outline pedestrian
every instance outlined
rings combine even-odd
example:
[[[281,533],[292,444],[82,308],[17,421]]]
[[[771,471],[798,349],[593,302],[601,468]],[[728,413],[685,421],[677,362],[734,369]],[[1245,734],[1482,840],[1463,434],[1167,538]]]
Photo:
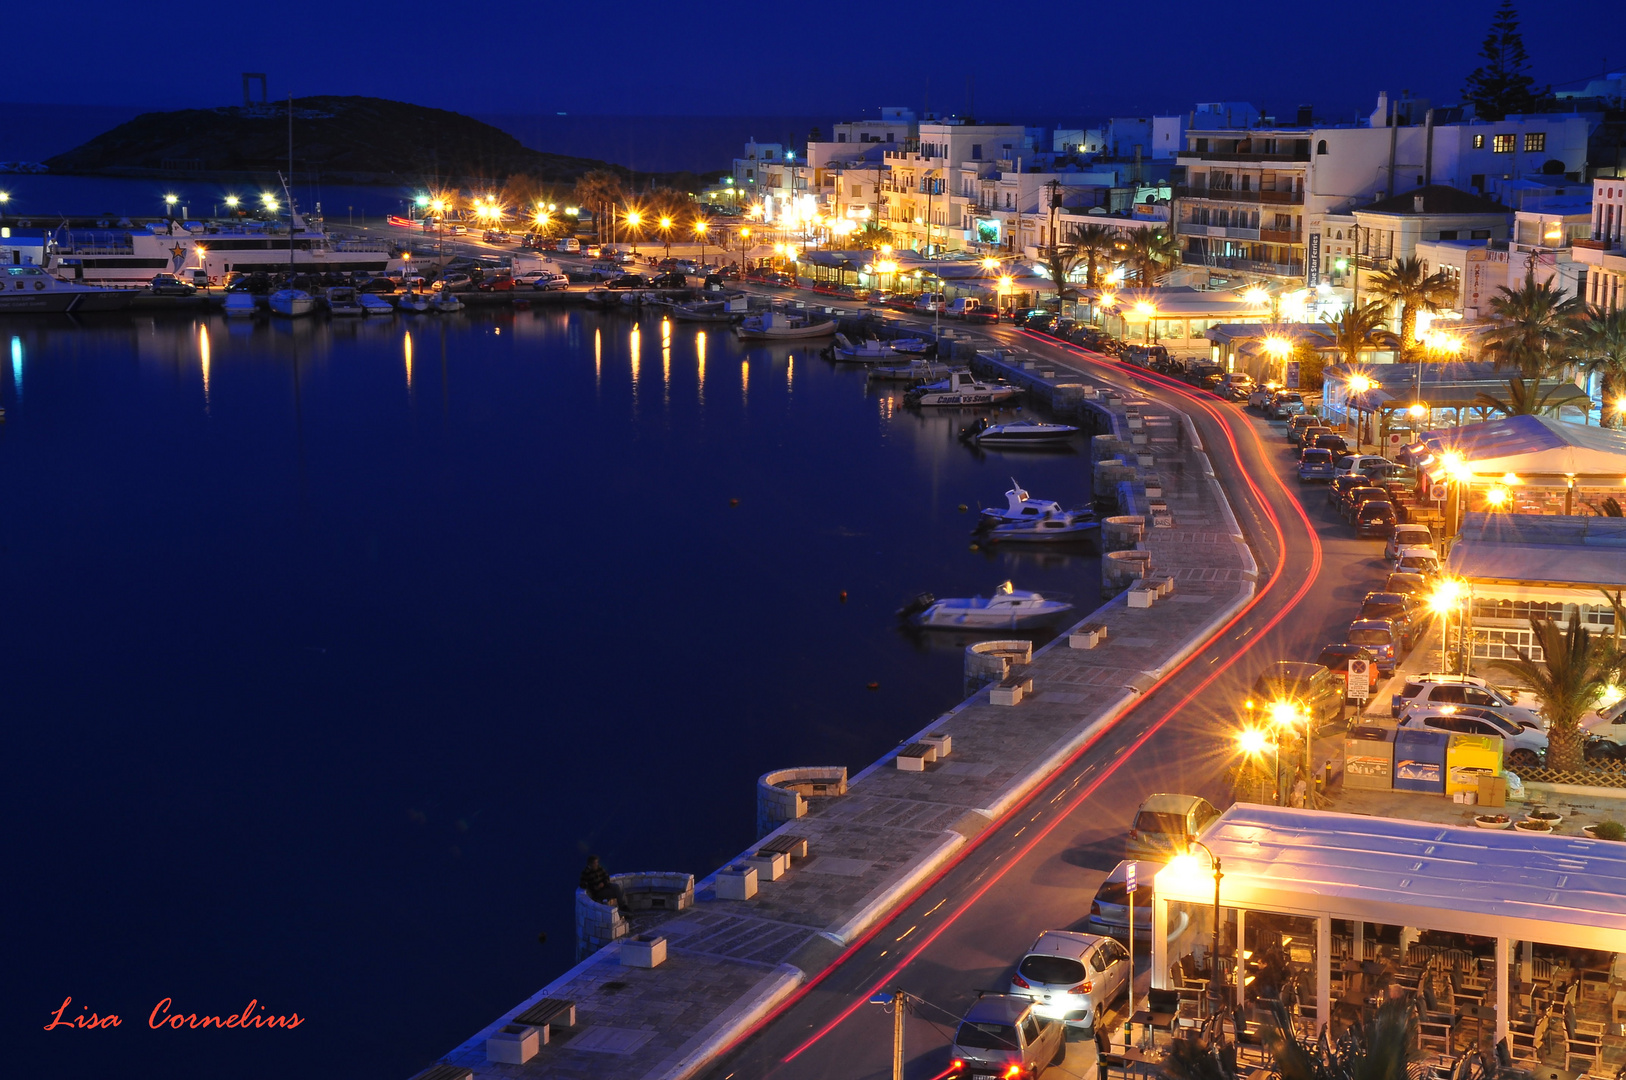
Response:
[[[626,906],[622,888],[611,880],[607,870],[601,865],[598,855],[589,855],[579,880],[579,886],[596,902],[611,902],[625,912]]]

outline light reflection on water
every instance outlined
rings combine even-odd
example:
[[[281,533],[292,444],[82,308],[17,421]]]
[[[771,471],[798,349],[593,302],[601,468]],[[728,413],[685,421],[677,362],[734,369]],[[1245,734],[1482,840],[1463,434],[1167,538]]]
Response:
[[[571,894],[585,849],[616,870],[673,868],[705,875],[753,839],[749,791],[762,771],[815,759],[861,768],[960,698],[963,641],[902,633],[892,613],[909,594],[985,595],[1000,582],[1088,599],[1100,569],[1089,553],[970,550],[976,505],[1000,502],[1013,474],[1038,497],[1087,502],[1088,458],[972,454],[957,437],[976,412],[906,410],[901,388],[867,389],[862,371],[824,363],[805,346],[743,345],[722,329],[662,322],[664,409],[638,409],[641,333],[626,314],[480,311],[430,320],[14,320],[0,455],[7,716],[27,775],[14,782],[17,833],[75,835],[75,846],[33,852],[23,919],[35,929],[12,962],[25,997],[66,969],[83,973],[106,999],[140,998],[155,983],[213,1001],[242,992],[241,970],[255,971],[302,1011],[347,1020],[267,1051],[233,1075],[269,1079],[316,1055],[344,1071],[408,1076],[571,965]],[[140,1076],[123,1050],[78,1040],[69,1069],[25,1046],[22,1063],[51,1074]],[[714,796],[648,814],[675,771]],[[229,954],[199,953],[194,935],[228,910],[233,932]],[[706,363],[739,364],[741,394],[705,393]],[[385,1050],[356,1047],[347,1031],[385,1028],[404,1033]],[[468,881],[469,888],[422,889],[423,880]],[[64,729],[112,747],[94,754]]]

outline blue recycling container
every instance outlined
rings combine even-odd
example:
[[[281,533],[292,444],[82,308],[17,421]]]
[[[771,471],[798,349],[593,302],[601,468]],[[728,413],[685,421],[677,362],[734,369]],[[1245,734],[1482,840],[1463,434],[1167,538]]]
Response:
[[[1420,730],[1402,729],[1397,731],[1394,750],[1393,788],[1397,790],[1424,792],[1443,795],[1446,788],[1446,753],[1450,737],[1450,733]]]

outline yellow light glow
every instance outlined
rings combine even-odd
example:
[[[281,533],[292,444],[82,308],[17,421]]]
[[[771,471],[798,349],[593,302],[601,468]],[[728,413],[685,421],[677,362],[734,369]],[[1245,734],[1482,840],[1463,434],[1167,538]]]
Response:
[[[235,208],[239,205],[239,199],[234,195],[229,195],[224,199],[228,207]]]
[[[1509,472],[1503,475],[1501,482],[1504,485],[1510,487],[1521,485],[1523,481],[1517,474]]]
[[[1408,412],[1411,416],[1420,418],[1426,415],[1429,409],[1424,404],[1418,403],[1409,407]]]
[[[172,206],[178,201],[178,196],[171,194],[169,194],[164,197],[165,204]]]
[[[1269,292],[1261,287],[1255,286],[1249,288],[1243,292],[1242,299],[1251,306],[1262,306],[1269,302]]]
[[[1281,337],[1273,336],[1265,339],[1263,343],[1265,350],[1274,357],[1283,358],[1290,354],[1293,347],[1290,341]]]
[[[1368,377],[1361,375],[1354,375],[1348,381],[1349,390],[1353,393],[1363,393],[1371,389],[1374,385],[1373,381]]]
[[[880,249],[883,255],[889,255],[893,253],[893,246],[889,244],[883,244]]]
[[[1459,605],[1464,594],[1462,582],[1455,578],[1445,578],[1440,581],[1429,598],[1429,607],[1436,613],[1443,614],[1453,610]]]
[[[991,257],[986,257],[982,259],[981,265],[984,270],[994,270],[998,268],[1000,264],[998,259]]]
[[[1110,292],[1104,292],[1099,299],[1099,306],[1103,308],[1112,307],[1117,303],[1117,299],[1116,295]]]
[[[1611,682],[1603,688],[1598,700],[1598,708],[1605,708],[1616,703],[1626,696],[1626,687]]]
[[[748,239],[751,235],[751,231],[749,227],[742,227],[739,231],[741,238]]]
[[[1238,733],[1237,740],[1238,747],[1242,752],[1250,755],[1263,753],[1270,745],[1269,740],[1263,731],[1255,728],[1246,728]]]
[[[785,251],[785,245],[777,241],[774,245],[774,249],[775,254],[783,254]]]
[[[668,230],[671,228],[673,223],[671,217],[664,216],[659,219],[659,225],[661,229]]]
[[[709,229],[709,224],[705,221],[697,221],[693,227],[695,233],[699,235],[703,235],[707,233]]]
[[[1291,726],[1299,718],[1299,710],[1295,703],[1288,701],[1277,701],[1270,704],[1268,708],[1269,719],[1278,726]]]
[[[1488,505],[1499,508],[1507,503],[1509,496],[1509,491],[1504,487],[1497,485],[1486,490],[1486,500]]]
[[[629,224],[635,226],[641,223],[642,219],[642,214],[637,210],[629,210],[624,215],[624,221]]]
[[[998,281],[999,289],[1003,292],[1008,291],[1012,288],[1013,282],[1013,278],[1009,275],[1002,275]]]

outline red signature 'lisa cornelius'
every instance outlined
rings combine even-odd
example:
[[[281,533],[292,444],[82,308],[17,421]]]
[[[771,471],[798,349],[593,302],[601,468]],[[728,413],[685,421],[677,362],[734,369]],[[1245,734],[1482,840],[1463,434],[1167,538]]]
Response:
[[[240,1013],[223,1016],[175,1012],[171,998],[165,997],[154,1006],[147,1019],[147,1026],[152,1029],[175,1029],[218,1028],[223,1029],[278,1028],[293,1029],[306,1021],[296,1013],[277,1015],[262,1013],[257,999],[252,999]],[[77,1016],[65,1018],[73,1001],[70,995],[54,1012],[50,1023],[43,1027],[48,1031],[60,1028],[79,1030],[106,1029],[122,1026],[124,1020],[117,1014],[98,1015],[82,1005]]]

